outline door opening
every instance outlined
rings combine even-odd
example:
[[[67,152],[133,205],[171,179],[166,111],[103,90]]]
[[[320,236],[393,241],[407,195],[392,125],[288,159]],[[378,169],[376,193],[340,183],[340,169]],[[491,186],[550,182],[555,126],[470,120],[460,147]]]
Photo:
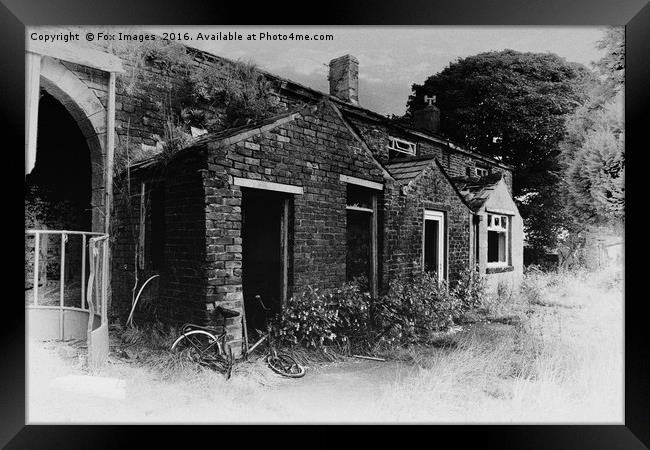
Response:
[[[264,312],[255,297],[259,295],[269,312],[269,317],[279,314],[287,292],[287,233],[289,196],[281,193],[249,188],[242,188],[242,284],[247,328],[249,339],[253,339],[257,336],[256,329],[264,330]]]
[[[424,218],[423,241],[423,267],[424,271],[435,273],[439,280],[444,280],[446,276],[445,251],[444,216],[442,212],[426,210]]]

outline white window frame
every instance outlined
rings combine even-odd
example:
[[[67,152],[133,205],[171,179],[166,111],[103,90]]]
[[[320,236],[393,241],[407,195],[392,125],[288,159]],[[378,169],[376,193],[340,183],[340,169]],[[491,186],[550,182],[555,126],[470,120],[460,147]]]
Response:
[[[388,149],[391,150],[413,156],[417,155],[416,154],[417,146],[415,142],[413,142],[391,136],[389,136],[389,140]]]
[[[486,236],[486,240],[488,240],[487,250],[489,256],[489,241],[488,236],[490,231],[493,231],[505,234],[505,261],[499,261],[493,262],[487,261],[487,267],[491,268],[496,267],[509,267],[511,262],[510,250],[511,244],[510,228],[511,220],[511,216],[506,214],[494,212],[486,212],[487,229]],[[505,226],[503,226],[503,222],[505,219]]]
[[[437,272],[439,281],[443,281],[447,279],[447,268],[446,249],[447,245],[446,238],[445,214],[441,211],[429,210],[424,210],[424,217],[422,231],[421,262],[422,271],[425,271],[425,246],[426,242],[425,233],[426,220],[438,221],[438,240],[439,244],[438,249],[438,268]]]
[[[479,167],[476,167],[475,170],[475,174],[480,177],[487,176],[489,173],[488,169]]]

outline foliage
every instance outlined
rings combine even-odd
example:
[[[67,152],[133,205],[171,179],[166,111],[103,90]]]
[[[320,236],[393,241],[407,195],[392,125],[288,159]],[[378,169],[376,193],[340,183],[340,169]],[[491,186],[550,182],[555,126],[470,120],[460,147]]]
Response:
[[[393,280],[390,284],[387,294],[380,298],[376,310],[375,319],[378,331],[375,339],[377,344],[400,345],[418,343],[426,343],[432,337],[434,332],[443,330],[452,325],[454,316],[458,314],[462,308],[462,303],[447,287],[444,282],[439,282],[435,275],[424,271],[411,277],[404,277]]]
[[[193,71],[190,77],[192,101],[192,105],[185,107],[182,113],[182,117],[187,123],[207,129],[222,129],[246,124],[252,121],[257,121],[279,112],[279,106],[276,98],[272,93],[272,84],[257,68],[254,64],[239,61],[221,66],[219,70],[204,67]]]
[[[511,50],[479,54],[458,60],[420,85],[414,84],[407,105],[407,117],[424,106],[423,95],[436,95],[441,112],[442,131],[453,140],[471,149],[487,154],[514,166],[513,187],[515,197],[527,195],[527,201],[520,209],[523,218],[529,244],[539,248],[554,245],[558,227],[563,219],[557,191],[558,178],[554,175],[558,170],[559,141],[564,137],[566,116],[574,111],[585,96],[585,85],[593,76],[583,65],[566,61],[556,55],[548,53],[523,53]]]
[[[57,192],[52,189],[33,184],[27,182],[25,189],[25,229],[35,228],[38,229],[63,229],[78,228],[78,224],[83,222],[82,216],[86,213],[76,203],[66,199],[61,199]]]
[[[360,338],[368,328],[369,322],[368,318],[369,294],[362,291],[357,283],[345,283],[341,288],[326,290],[309,287],[299,295],[291,298],[283,309],[280,321],[279,338],[282,343],[290,345],[298,344],[308,348],[315,349],[332,344],[348,348],[351,339]]]
[[[183,85],[174,82],[170,74],[188,76],[193,64],[193,58],[186,47],[175,42],[161,39],[156,39],[139,42],[124,40],[109,42],[108,50],[122,59],[125,63],[126,73],[118,77],[116,85],[118,92],[131,96],[140,97],[149,96],[156,91],[165,93],[170,101],[176,92],[181,98],[184,94],[182,89],[177,89]],[[160,74],[160,76],[151,76],[150,72],[152,69]],[[163,104],[159,100],[159,107]]]
[[[545,273],[538,266],[532,265],[527,268],[521,283],[520,288],[522,299],[529,305],[545,305],[544,282],[546,278]]]
[[[612,97],[622,89],[624,85],[625,73],[625,31],[623,26],[617,27],[609,27],[602,38],[597,44],[597,49],[605,51],[605,55],[601,59],[594,63],[595,68],[605,77],[605,85],[609,92],[607,96]]]
[[[467,268],[463,270],[454,285],[452,295],[458,299],[461,309],[466,310],[481,306],[485,300],[487,295],[487,281],[485,276],[480,273],[478,267],[474,269]]]
[[[443,282],[438,281],[435,275],[427,272],[402,277],[392,281],[386,293],[373,301],[364,288],[364,280],[356,280],[336,289],[322,290],[309,287],[301,294],[290,299],[282,314],[278,333],[281,342],[286,345],[299,345],[311,349],[319,349],[331,344],[346,350],[366,350],[380,346],[385,348],[414,344],[425,344],[431,342],[438,332],[448,329],[464,312],[482,305],[487,295],[485,278],[473,270],[465,270],[451,289]]]
[[[566,214],[573,218],[572,230],[574,234],[586,225],[598,225],[603,224],[614,225],[623,221],[625,201],[624,188],[624,133],[623,114],[624,36],[622,28],[610,28],[599,43],[599,48],[606,50],[606,54],[594,65],[603,77],[603,81],[594,83],[585,101],[567,121],[567,133],[561,145],[561,170],[563,198]]]
[[[584,140],[581,146],[577,148],[571,159],[566,161],[566,171],[567,207],[575,216],[585,220],[590,223],[612,220],[622,220],[624,216],[625,197],[624,190],[624,145],[621,132],[622,124],[615,119],[609,118],[600,112],[595,120],[595,128],[585,132]]]

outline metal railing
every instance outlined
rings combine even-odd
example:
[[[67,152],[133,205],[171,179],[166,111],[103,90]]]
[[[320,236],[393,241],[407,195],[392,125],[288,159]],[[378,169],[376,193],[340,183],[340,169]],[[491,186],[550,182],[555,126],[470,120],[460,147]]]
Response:
[[[107,322],[107,308],[109,268],[108,263],[108,250],[109,236],[103,233],[60,230],[30,230],[25,231],[26,237],[33,237],[33,258],[31,262],[32,277],[33,305],[28,305],[27,308],[54,309],[59,309],[59,337],[63,340],[64,332],[64,310],[89,312],[88,332],[92,331],[95,316],[100,315],[102,324]],[[39,280],[41,272],[41,264],[45,265],[47,275],[48,254],[45,255],[45,261],[41,261],[41,246],[45,236],[49,242],[56,238],[60,235],[60,280],[58,305],[51,305],[39,304]],[[66,245],[69,237],[81,235],[81,272],[80,307],[65,305],[66,266],[67,262]],[[31,249],[26,242],[26,256]],[[88,276],[86,267],[88,264]]]

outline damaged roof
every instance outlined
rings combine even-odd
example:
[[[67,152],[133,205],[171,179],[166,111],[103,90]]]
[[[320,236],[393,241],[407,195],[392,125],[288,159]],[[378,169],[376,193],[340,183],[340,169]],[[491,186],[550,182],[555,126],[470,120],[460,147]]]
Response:
[[[452,181],[465,200],[469,207],[475,212],[481,208],[489,198],[496,186],[502,178],[502,174],[498,173],[494,173],[480,178],[472,177],[456,177],[452,178]]]

